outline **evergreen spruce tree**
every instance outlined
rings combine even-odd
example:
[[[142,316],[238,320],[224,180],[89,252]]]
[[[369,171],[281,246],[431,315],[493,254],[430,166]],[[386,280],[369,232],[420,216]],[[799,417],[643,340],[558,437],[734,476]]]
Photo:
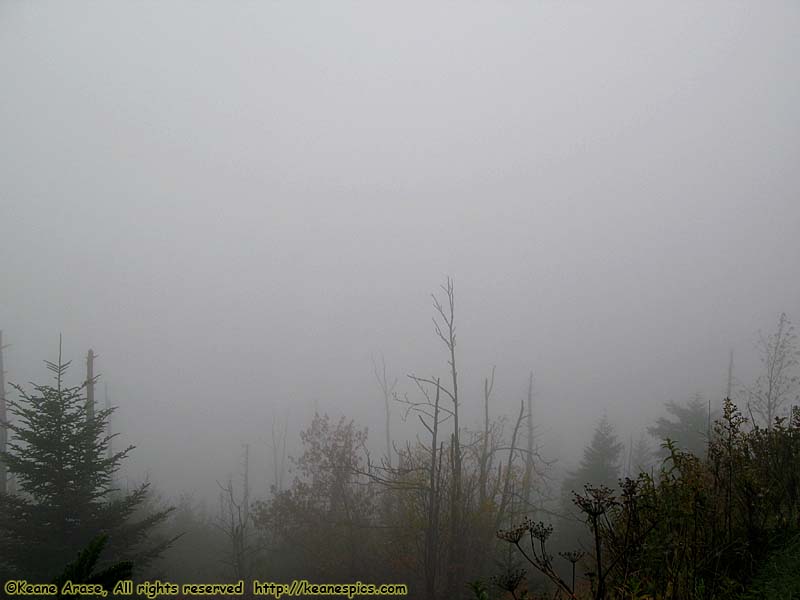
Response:
[[[709,414],[709,405],[698,395],[693,399],[681,405],[671,401],[665,404],[666,411],[675,418],[659,417],[654,425],[647,428],[648,433],[662,442],[668,439],[674,441],[681,450],[687,451],[700,458],[706,457],[708,440],[711,424],[716,418],[716,413]],[[662,459],[670,453],[662,448],[659,455]]]
[[[106,423],[114,409],[96,410],[92,415],[87,409],[85,393],[86,384],[72,388],[65,385],[64,378],[70,363],[62,363],[60,345],[58,363],[45,361],[48,369],[54,374],[55,385],[35,385],[29,394],[21,386],[12,385],[21,398],[8,400],[9,413],[15,418],[6,424],[13,436],[2,458],[18,480],[18,494],[0,494],[0,575],[42,582],[50,581],[101,535],[107,540],[99,568],[131,560],[138,571],[167,548],[172,540],[153,541],[150,534],[154,526],[164,521],[172,509],[159,510],[134,519],[133,515],[147,498],[149,484],[145,483],[125,495],[113,488],[113,476],[133,447],[113,453],[107,452],[113,436],[106,433]]]
[[[621,452],[624,446],[619,441],[612,425],[605,415],[595,428],[592,440],[584,449],[583,456],[578,469],[567,478],[567,483],[573,486],[574,491],[582,491],[583,485],[588,483],[594,486],[604,485],[614,489],[617,484],[620,473]]]
[[[586,547],[590,539],[589,531],[584,522],[584,516],[575,507],[573,501],[573,492],[584,493],[584,484],[596,487],[603,485],[617,490],[621,466],[621,456],[624,446],[618,439],[612,424],[604,415],[595,428],[591,442],[584,449],[582,459],[577,469],[566,476],[562,484],[561,497],[561,509],[562,517],[559,523],[556,545],[559,549],[570,550]]]

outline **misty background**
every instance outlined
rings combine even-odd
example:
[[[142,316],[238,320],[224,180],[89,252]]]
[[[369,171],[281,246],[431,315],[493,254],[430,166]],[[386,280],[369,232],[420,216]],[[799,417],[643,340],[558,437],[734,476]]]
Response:
[[[370,360],[383,354],[402,391],[411,391],[404,374],[445,374],[446,354],[432,327],[431,295],[449,274],[454,281],[464,422],[472,426],[480,416],[483,380],[497,364],[496,411],[513,413],[534,370],[536,423],[542,428],[544,453],[568,466],[604,412],[619,426],[621,440],[638,434],[668,400],[682,401],[699,393],[716,403],[724,396],[729,352],[733,348],[736,378],[746,383],[758,373],[756,334],[772,332],[781,310],[800,320],[800,78],[800,6],[795,2],[668,4],[430,3],[34,3],[0,2],[0,327],[4,333],[7,380],[45,382],[43,359],[54,360],[61,332],[73,382],[82,381],[87,348],[97,351],[98,401],[106,383],[121,441],[138,445],[122,472],[136,482],[147,476],[165,493],[214,494],[217,480],[239,471],[243,443],[250,443],[254,491],[263,494],[271,481],[269,435],[274,415],[288,415],[292,444],[317,407],[322,412],[355,416],[380,452],[383,405]],[[404,430],[399,406],[392,414],[396,436]]]

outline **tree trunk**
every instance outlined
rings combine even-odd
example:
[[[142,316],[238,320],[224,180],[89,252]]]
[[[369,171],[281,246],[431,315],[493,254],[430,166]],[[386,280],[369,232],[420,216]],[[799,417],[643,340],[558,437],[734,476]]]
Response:
[[[6,451],[7,443],[7,427],[3,424],[7,419],[7,413],[5,391],[5,378],[3,356],[2,331],[0,331],[0,452]],[[7,468],[1,457],[0,459],[0,493],[5,493],[9,490],[7,488],[8,477]]]
[[[436,392],[432,427],[431,460],[429,472],[428,506],[427,525],[425,536],[425,548],[424,569],[426,600],[435,600],[436,576],[436,571],[438,551],[438,523],[437,454],[440,388],[438,378],[436,384]]]
[[[86,394],[86,410],[88,419],[93,419],[95,415],[94,390],[95,383],[94,370],[94,361],[95,355],[92,349],[88,349],[87,358]]]
[[[527,425],[527,452],[525,460],[525,469],[523,481],[524,507],[523,510],[528,511],[531,505],[533,469],[534,465],[534,431],[532,415],[533,385],[533,372],[529,372],[529,382],[527,396],[527,410],[528,414]]]

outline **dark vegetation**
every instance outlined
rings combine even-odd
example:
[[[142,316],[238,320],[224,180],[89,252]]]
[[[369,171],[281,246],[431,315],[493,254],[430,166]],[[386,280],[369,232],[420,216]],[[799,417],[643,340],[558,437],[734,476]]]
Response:
[[[669,454],[655,475],[642,472],[635,478],[624,478],[614,487],[587,484],[572,498],[591,535],[588,553],[577,558],[588,567],[589,590],[564,581],[554,568],[546,545],[553,528],[527,519],[517,527],[497,533],[500,538],[511,543],[532,566],[550,578],[566,597],[621,598],[729,598],[783,587],[782,594],[799,592],[797,544],[800,538],[800,409],[794,407],[790,419],[777,417],[773,427],[745,429],[747,422],[732,401],[725,399],[722,417],[716,422],[704,459],[679,449],[671,439],[664,443]]]
[[[55,385],[36,385],[30,393],[17,384],[13,386],[20,398],[7,400],[8,411],[12,418],[7,426],[13,435],[7,451],[3,453],[3,461],[14,478],[17,493],[0,493],[0,572],[4,580],[23,576],[32,581],[47,582],[54,578],[79,551],[89,552],[75,564],[91,563],[112,572],[129,572],[131,567],[117,567],[121,563],[143,569],[169,546],[170,539],[157,540],[149,533],[168,518],[171,509],[157,510],[144,515],[137,515],[147,496],[149,484],[145,483],[126,494],[113,486],[114,475],[132,448],[111,453],[110,443],[113,436],[106,434],[106,423],[113,409],[95,410],[87,403],[84,392],[93,380],[76,387],[69,387],[63,382],[70,362],[62,362],[59,350],[59,361],[45,363],[54,376]]]
[[[557,484],[534,425],[532,374],[526,397],[510,419],[495,413],[494,369],[487,373],[481,395],[482,422],[473,429],[463,423],[453,283],[449,279],[434,299],[435,331],[448,361],[447,373],[431,376],[409,375],[415,394],[399,395],[384,363],[374,369],[386,414],[385,455],[375,458],[369,453],[367,431],[348,418],[317,414],[300,436],[302,447],[297,457],[286,457],[286,424],[273,423],[273,488],[267,498],[251,498],[247,448],[242,481],[219,483],[219,503],[213,510],[185,495],[171,507],[152,494],[147,483],[123,493],[114,476],[133,448],[114,451],[107,422],[114,409],[94,409],[92,371],[79,387],[65,385],[68,362],[47,363],[56,383],[27,389],[14,385],[17,397],[4,399],[5,425],[11,435],[1,459],[8,470],[0,497],[0,574],[4,580],[112,582],[130,577],[192,582],[247,579],[407,583],[412,598],[515,598],[674,599],[783,598],[800,597],[800,409],[792,405],[797,391],[797,345],[790,321],[782,314],[775,334],[761,339],[764,372],[750,387],[740,386],[739,407],[729,396],[718,409],[701,399],[666,404],[667,414],[648,428],[657,450],[643,437],[625,447],[608,418],[599,421],[578,465]],[[414,440],[391,440],[390,411],[399,409],[419,430]],[[286,478],[286,461],[292,465],[293,479]]]

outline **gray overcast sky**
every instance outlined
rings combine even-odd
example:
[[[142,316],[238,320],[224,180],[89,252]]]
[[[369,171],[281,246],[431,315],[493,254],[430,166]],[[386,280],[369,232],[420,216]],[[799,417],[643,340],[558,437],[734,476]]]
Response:
[[[139,478],[147,471],[165,491],[214,489],[213,481],[236,471],[242,442],[264,457],[273,411],[289,412],[296,431],[317,401],[322,410],[352,415],[379,435],[382,404],[371,377],[370,356],[383,351],[393,372],[444,373],[446,359],[432,331],[430,295],[449,273],[456,281],[462,383],[470,420],[477,418],[482,378],[497,364],[499,410],[511,410],[523,393],[528,369],[536,373],[540,423],[551,432],[551,455],[574,456],[602,411],[633,434],[667,400],[723,393],[728,349],[734,347],[742,380],[755,373],[753,344],[757,331],[773,327],[781,310],[800,320],[800,6],[797,2],[397,3],[299,2],[3,2],[0,6],[0,324],[5,333],[8,379],[21,382],[46,378],[41,359],[54,359],[59,331],[78,380],[86,349],[93,346],[127,440],[138,445],[128,475]]]

